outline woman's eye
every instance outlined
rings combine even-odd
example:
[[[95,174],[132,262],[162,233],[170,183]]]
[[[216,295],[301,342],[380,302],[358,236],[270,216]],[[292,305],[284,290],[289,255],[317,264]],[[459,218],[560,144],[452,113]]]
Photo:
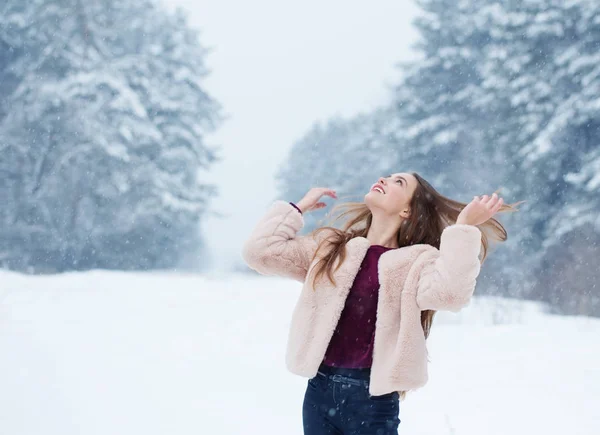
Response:
[[[399,179],[396,181],[402,185],[402,181],[403,180]]]

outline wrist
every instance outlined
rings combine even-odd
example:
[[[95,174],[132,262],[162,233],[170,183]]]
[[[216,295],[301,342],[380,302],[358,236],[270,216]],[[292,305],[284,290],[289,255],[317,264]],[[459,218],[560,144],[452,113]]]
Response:
[[[292,202],[289,202],[289,204],[293,206],[300,214],[303,214],[303,210],[296,204]]]
[[[306,207],[301,201],[299,202],[294,204],[299,211],[304,214],[306,211]]]

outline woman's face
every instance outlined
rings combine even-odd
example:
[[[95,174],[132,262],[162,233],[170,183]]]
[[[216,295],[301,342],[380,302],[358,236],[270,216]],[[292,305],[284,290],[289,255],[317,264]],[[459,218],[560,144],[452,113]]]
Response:
[[[382,177],[373,185],[368,193],[364,197],[365,203],[372,212],[376,210],[382,211],[389,215],[397,215],[407,219],[410,213],[409,205],[415,190],[418,182],[412,174],[406,173],[397,173],[386,177]]]

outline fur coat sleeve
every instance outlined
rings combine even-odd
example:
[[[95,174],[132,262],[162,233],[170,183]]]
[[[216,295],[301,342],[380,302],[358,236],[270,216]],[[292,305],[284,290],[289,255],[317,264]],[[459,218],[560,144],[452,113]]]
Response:
[[[317,247],[317,243],[312,236],[296,236],[304,224],[303,216],[290,203],[282,201],[276,201],[256,225],[248,240],[244,244],[242,251],[243,258],[249,267],[261,274],[279,276],[291,278],[301,282],[305,280],[312,258]]]
[[[441,238],[439,250],[434,250],[428,253],[420,273],[417,288],[417,304],[421,310],[446,310],[456,312],[467,305],[474,292],[477,277],[481,267],[479,257],[481,246],[481,232],[476,226],[460,224],[454,224],[444,229]]]

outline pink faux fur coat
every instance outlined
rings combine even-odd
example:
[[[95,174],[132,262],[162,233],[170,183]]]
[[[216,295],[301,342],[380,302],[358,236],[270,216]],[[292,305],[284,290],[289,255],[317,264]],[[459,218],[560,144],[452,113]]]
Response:
[[[373,395],[381,395],[395,391],[405,391],[423,386],[427,381],[427,349],[420,318],[421,310],[444,310],[457,311],[468,304],[473,293],[480,267],[481,232],[476,226],[455,224],[448,227],[443,231],[439,250],[429,245],[416,245],[388,251],[381,255],[378,265],[380,285],[369,393]],[[300,296],[292,316],[286,355],[286,365],[291,372],[309,378],[316,375],[336,326],[354,279],[370,244],[365,237],[352,238],[346,245],[346,259],[334,274],[337,285],[333,286],[326,277],[319,280],[313,289],[312,279],[305,279],[317,261],[312,260],[318,244],[311,236],[297,236],[298,231],[304,226],[303,216],[291,205],[283,201],[276,201],[257,225],[243,248],[243,258],[251,268],[264,275],[274,275],[291,278],[304,283]]]

